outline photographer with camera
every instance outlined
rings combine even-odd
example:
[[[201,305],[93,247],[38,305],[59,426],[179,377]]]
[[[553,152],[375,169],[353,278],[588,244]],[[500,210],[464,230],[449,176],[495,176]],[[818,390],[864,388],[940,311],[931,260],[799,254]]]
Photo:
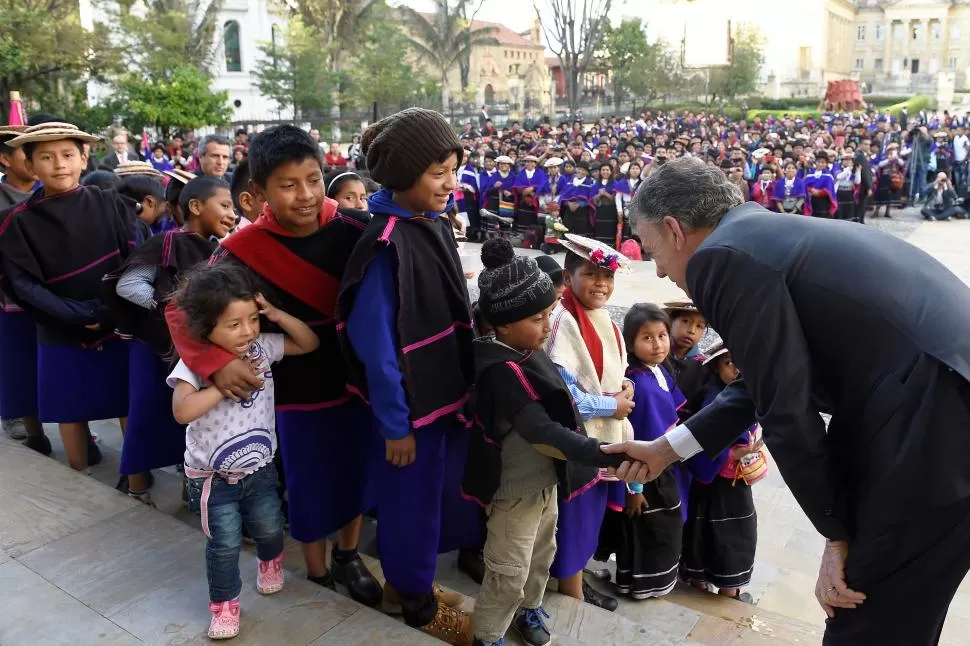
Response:
[[[939,172],[927,195],[926,205],[921,210],[921,214],[925,220],[946,220],[952,217],[963,219],[967,217],[967,212],[959,203],[959,199],[946,173]]]

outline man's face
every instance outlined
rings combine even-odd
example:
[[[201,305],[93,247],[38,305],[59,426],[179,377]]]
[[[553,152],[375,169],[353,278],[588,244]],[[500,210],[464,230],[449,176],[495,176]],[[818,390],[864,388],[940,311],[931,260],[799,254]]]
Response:
[[[12,153],[0,152],[0,167],[5,173],[14,177],[23,182],[34,181],[36,178],[34,174],[26,168],[26,158],[22,147],[12,148]]]
[[[643,218],[639,218],[637,222],[637,229],[642,242],[642,248],[652,259],[656,264],[656,273],[659,278],[668,278],[689,295],[686,283],[686,267],[693,250],[689,248],[681,225],[673,217],[667,217],[659,223],[648,222]]]
[[[210,142],[207,145],[201,157],[201,168],[204,175],[219,177],[223,177],[228,168],[230,157],[230,147],[216,142]]]
[[[112,146],[116,153],[121,154],[125,154],[127,150],[128,146],[128,140],[127,136],[123,135],[117,135],[112,140]]]
[[[313,140],[318,143],[319,143],[320,139],[320,130],[315,128],[310,130],[310,135]]]

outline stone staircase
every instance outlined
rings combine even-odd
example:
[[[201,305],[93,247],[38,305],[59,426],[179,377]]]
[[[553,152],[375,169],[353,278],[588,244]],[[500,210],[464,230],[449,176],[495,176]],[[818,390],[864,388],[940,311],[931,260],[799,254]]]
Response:
[[[6,646],[48,644],[204,644],[208,618],[203,560],[204,539],[196,519],[180,505],[180,478],[166,470],[156,471],[157,511],[139,504],[110,488],[117,466],[117,452],[108,443],[110,427],[97,426],[106,462],[94,469],[94,477],[79,474],[12,441],[0,439],[0,587],[5,593],[5,603],[0,605],[0,644]],[[545,602],[557,645],[665,645],[818,644],[820,628],[732,600],[683,588],[662,600],[624,601],[614,614],[550,591]],[[288,540],[286,557],[287,585],[282,593],[264,598],[255,591],[255,554],[248,548],[241,558],[243,631],[234,644],[352,645],[402,645],[439,643],[389,617],[306,581],[298,543]],[[455,556],[443,555],[438,564],[442,584],[466,594],[465,609],[473,610],[476,585],[455,569]],[[379,560],[363,556],[374,574],[383,580]],[[372,524],[364,535],[374,537]],[[510,644],[522,643],[510,636]]]

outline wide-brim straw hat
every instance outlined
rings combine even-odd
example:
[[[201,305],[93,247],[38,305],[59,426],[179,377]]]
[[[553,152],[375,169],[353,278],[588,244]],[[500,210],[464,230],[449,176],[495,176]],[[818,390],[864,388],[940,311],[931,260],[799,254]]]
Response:
[[[173,180],[177,181],[183,184],[186,184],[193,179],[196,178],[196,175],[187,171],[179,169],[171,170],[162,171],[162,174],[169,177]]]
[[[13,147],[19,147],[27,143],[72,139],[87,143],[99,142],[101,138],[82,131],[76,125],[60,122],[47,122],[26,128],[23,133],[8,142],[7,145]]]
[[[553,157],[546,160],[543,165],[547,168],[552,167],[560,166],[564,163],[562,159],[557,157]]]
[[[160,171],[153,167],[150,163],[141,161],[129,161],[118,164],[114,171],[116,175],[120,176],[143,175],[161,178],[164,176]]]
[[[579,235],[571,233],[566,233],[564,238],[560,238],[559,243],[568,250],[580,256],[594,265],[617,272],[627,273],[632,269],[628,258],[605,243]]]
[[[534,162],[538,163],[539,159],[536,157],[532,155],[527,155],[520,158],[520,161],[525,162],[531,161]]]
[[[26,130],[27,126],[9,125],[11,126],[0,126],[0,137],[7,136],[18,136]]]
[[[512,159],[509,156],[503,155],[496,157],[495,161],[498,165],[500,163],[511,164],[513,163]]]

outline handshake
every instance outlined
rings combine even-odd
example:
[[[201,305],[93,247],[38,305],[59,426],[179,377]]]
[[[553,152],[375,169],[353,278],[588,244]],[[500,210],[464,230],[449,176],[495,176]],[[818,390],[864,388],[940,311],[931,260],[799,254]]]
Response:
[[[623,460],[619,466],[609,469],[610,473],[628,483],[637,482],[643,483],[656,479],[663,472],[666,467],[680,459],[664,436],[652,441],[640,441],[634,440],[600,446],[605,454],[623,454]]]

